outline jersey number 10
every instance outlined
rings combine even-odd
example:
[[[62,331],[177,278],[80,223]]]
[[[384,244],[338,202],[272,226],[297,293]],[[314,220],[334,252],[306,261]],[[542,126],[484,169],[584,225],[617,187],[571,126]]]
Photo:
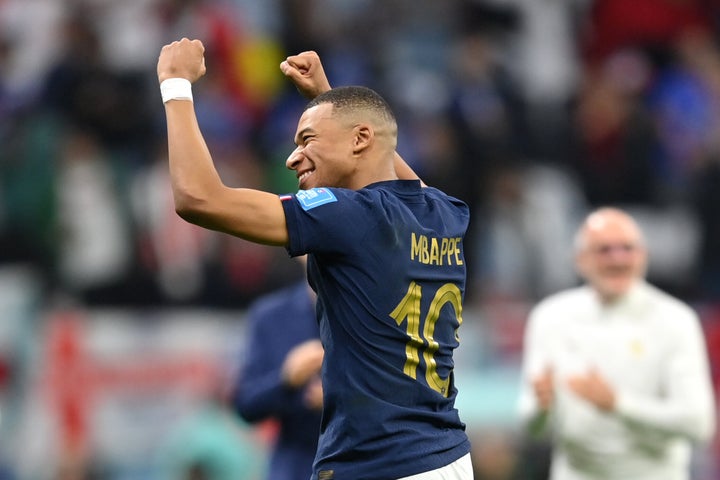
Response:
[[[439,344],[434,338],[434,331],[442,309],[449,302],[452,306],[459,326],[462,322],[462,297],[459,288],[451,283],[445,284],[437,290],[426,314],[421,333],[421,309],[422,287],[414,281],[410,283],[406,294],[389,316],[396,321],[399,326],[406,322],[406,332],[410,339],[406,345],[406,360],[403,372],[412,378],[417,380],[417,372],[421,349],[425,365],[425,379],[430,387],[443,395],[447,397],[450,375],[443,380],[437,372],[437,366],[434,356],[439,348]]]

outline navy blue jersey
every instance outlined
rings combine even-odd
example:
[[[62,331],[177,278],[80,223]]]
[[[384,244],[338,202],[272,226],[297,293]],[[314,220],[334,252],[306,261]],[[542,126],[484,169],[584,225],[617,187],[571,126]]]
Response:
[[[318,295],[317,312],[325,353],[323,368],[324,407],[318,450],[315,460],[313,479],[372,480],[394,479],[442,467],[465,455],[471,448],[454,404],[457,392],[453,380],[453,350],[458,346],[466,273],[462,242],[470,216],[466,204],[432,188],[421,188],[419,180],[397,180],[376,183],[357,191],[333,188],[318,188],[282,197],[289,236],[288,252],[294,256],[308,253],[308,279]]]

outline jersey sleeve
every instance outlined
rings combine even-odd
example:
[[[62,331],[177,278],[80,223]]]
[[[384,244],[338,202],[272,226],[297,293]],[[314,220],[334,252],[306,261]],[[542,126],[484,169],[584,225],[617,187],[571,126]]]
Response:
[[[288,251],[291,256],[297,256],[309,253],[341,253],[346,251],[348,245],[356,244],[376,222],[372,217],[371,208],[362,202],[357,193],[348,190],[332,188],[316,188],[309,190],[301,190],[295,194],[280,196],[284,208],[289,238]]]

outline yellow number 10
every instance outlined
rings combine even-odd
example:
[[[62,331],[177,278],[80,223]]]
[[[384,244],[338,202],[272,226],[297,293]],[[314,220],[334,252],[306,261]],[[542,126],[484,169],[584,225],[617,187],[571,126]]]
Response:
[[[433,339],[434,331],[442,308],[449,302],[453,307],[459,327],[462,322],[462,309],[461,292],[456,285],[448,283],[439,288],[435,294],[425,318],[421,335],[420,328],[422,287],[415,282],[411,282],[406,294],[390,315],[401,326],[407,318],[406,332],[410,338],[406,346],[406,360],[403,371],[407,375],[414,379],[417,379],[417,369],[419,365],[419,352],[423,348],[423,357],[426,367],[425,377],[429,386],[443,395],[448,396],[448,387],[450,376],[444,380],[437,374],[437,366],[434,356],[440,345]]]

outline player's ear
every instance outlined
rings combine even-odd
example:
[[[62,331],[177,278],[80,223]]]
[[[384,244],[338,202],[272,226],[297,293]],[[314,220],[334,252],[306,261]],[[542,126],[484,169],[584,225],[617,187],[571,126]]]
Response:
[[[370,125],[362,123],[355,126],[353,130],[353,153],[356,154],[360,153],[364,150],[370,145],[372,141],[374,136],[374,132]]]

